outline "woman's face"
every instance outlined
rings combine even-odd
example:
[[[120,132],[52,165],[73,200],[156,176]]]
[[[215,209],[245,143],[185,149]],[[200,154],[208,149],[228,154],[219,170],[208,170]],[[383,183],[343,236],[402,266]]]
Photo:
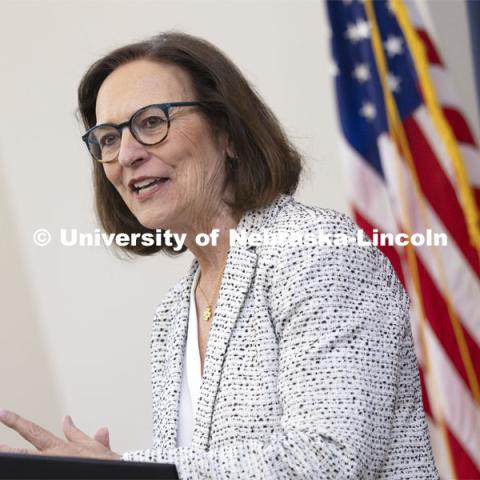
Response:
[[[152,229],[159,228],[183,231],[194,228],[213,196],[220,197],[223,182],[226,151],[226,140],[215,137],[205,117],[197,107],[170,108],[171,125],[167,138],[159,144],[145,147],[134,138],[127,127],[123,131],[119,153],[116,160],[103,164],[105,173],[133,214],[142,225]],[[177,66],[142,59],[130,62],[117,68],[105,79],[99,91],[96,104],[97,124],[108,123],[118,124],[127,121],[138,109],[151,104],[172,102],[195,101],[194,94],[189,75]],[[151,182],[157,181],[147,188],[139,188]]]

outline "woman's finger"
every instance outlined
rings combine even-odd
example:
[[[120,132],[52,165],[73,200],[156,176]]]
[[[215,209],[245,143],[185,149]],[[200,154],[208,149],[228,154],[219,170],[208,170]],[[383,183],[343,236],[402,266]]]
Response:
[[[29,454],[34,454],[38,455],[39,453],[40,452],[36,451],[29,450],[25,448],[16,448],[5,445],[1,444],[3,445],[0,445],[0,452],[5,453]]]
[[[107,427],[100,427],[102,428],[98,429],[94,436],[95,440],[100,443],[107,448],[110,449],[110,444],[109,431]]]
[[[70,441],[76,443],[84,444],[93,442],[94,440],[86,434],[79,429],[73,422],[72,418],[68,414],[64,419],[63,425],[63,429],[65,437]]]
[[[2,410],[0,413],[0,421],[10,428],[14,430],[26,440],[41,451],[49,448],[53,448],[64,442],[63,441],[48,431],[36,424],[10,411]]]

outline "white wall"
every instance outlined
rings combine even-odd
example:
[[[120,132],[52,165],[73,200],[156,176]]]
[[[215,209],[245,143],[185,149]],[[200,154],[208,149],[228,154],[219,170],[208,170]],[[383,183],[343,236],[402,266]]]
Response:
[[[148,447],[151,439],[148,349],[152,312],[167,290],[185,271],[191,259],[187,256],[173,260],[162,256],[122,263],[104,248],[61,247],[58,240],[43,249],[32,244],[32,234],[40,226],[57,235],[60,228],[76,228],[87,233],[95,230],[89,158],[80,140],[81,129],[75,120],[76,90],[80,77],[91,62],[114,47],[173,27],[206,38],[220,47],[237,63],[271,106],[306,157],[310,169],[298,196],[303,201],[347,211],[336,141],[337,130],[332,87],[328,72],[329,56],[323,2],[302,0],[280,1],[194,1],[128,0],[54,1],[0,0],[0,180],[1,240],[0,407],[14,409],[58,433],[62,415],[68,413],[90,434],[101,424],[111,427],[112,447],[118,451]],[[478,121],[474,100],[463,2],[433,4],[433,20],[438,22],[447,60],[456,65],[455,79],[460,86],[468,113]],[[24,446],[24,442],[0,427],[0,442]],[[457,24],[446,28],[446,19]],[[463,52],[459,57],[452,44]]]

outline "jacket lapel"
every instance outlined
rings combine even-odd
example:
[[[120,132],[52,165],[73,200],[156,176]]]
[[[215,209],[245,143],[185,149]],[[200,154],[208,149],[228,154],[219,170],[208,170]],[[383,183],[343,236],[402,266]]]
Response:
[[[203,375],[197,407],[193,437],[193,446],[202,449],[208,449],[210,436],[210,431],[218,387],[219,387],[224,359],[232,331],[249,288],[254,274],[258,256],[252,251],[245,248],[231,247],[229,252],[219,295],[212,322],[212,326],[209,334]]]

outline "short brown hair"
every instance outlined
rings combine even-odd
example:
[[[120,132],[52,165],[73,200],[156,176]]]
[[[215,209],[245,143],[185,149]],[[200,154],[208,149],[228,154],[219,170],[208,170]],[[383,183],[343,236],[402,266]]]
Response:
[[[233,197],[229,204],[238,219],[249,210],[266,206],[282,193],[291,194],[296,190],[302,168],[302,157],[290,142],[272,111],[268,108],[235,65],[217,48],[205,40],[179,32],[166,32],[146,40],[121,47],[101,58],[90,67],[81,80],[78,90],[79,111],[86,130],[96,124],[96,102],[99,89],[106,77],[118,67],[135,60],[143,59],[176,65],[189,74],[198,100],[202,103],[204,111],[214,132],[226,132],[235,155],[234,159],[225,159],[229,162],[225,182],[231,186]],[[96,210],[99,221],[107,233],[145,233],[153,231],[141,225],[128,208],[114,187],[108,180],[100,163],[93,159],[93,170]],[[131,245],[123,248],[133,254],[148,255],[161,250],[174,254],[173,249],[154,245],[150,247]]]

